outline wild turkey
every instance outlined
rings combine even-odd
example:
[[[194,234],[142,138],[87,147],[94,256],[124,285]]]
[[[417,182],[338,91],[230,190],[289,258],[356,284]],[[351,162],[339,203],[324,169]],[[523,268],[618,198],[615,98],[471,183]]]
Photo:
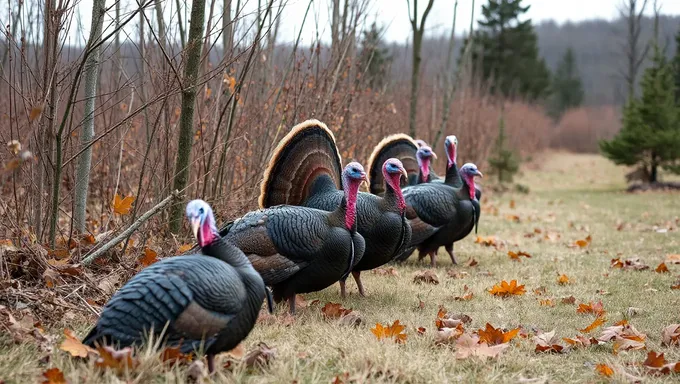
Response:
[[[324,124],[316,120],[308,120],[294,127],[280,142],[271,158],[262,184],[259,202],[262,208],[285,204],[298,205],[330,211],[335,210],[341,204],[343,193],[339,185],[341,164],[341,159],[335,143],[334,135]],[[369,171],[373,178],[378,173],[383,180],[387,180],[385,197],[378,197],[369,193],[359,193],[357,197],[357,230],[363,237],[366,247],[363,257],[352,269],[352,274],[357,283],[360,295],[366,295],[360,277],[360,271],[374,268],[387,263],[402,252],[405,246],[409,244],[412,230],[404,216],[404,203],[400,188],[401,177],[407,174],[404,165],[396,159],[381,158],[371,155],[369,162]],[[340,280],[341,296],[346,296],[345,281],[344,277]],[[414,170],[416,165],[415,157],[412,162]]]
[[[360,163],[352,162],[345,167],[341,177],[344,190],[339,192],[337,203],[332,211],[283,204],[251,212],[235,221],[221,232],[224,237],[243,251],[256,269],[263,277],[265,284],[272,287],[275,301],[288,300],[290,313],[295,314],[295,294],[322,290],[347,277],[352,269],[364,256],[365,242],[361,234],[357,233],[357,195],[360,184],[366,180],[366,174]],[[285,182],[282,175],[273,180],[272,186]],[[325,188],[320,182],[312,188]],[[311,158],[319,158],[310,151]],[[335,184],[330,180],[330,187],[334,188]],[[278,175],[270,172],[268,176]],[[285,168],[288,172],[295,170]]]
[[[417,184],[431,182],[435,179],[431,169],[431,162],[433,158],[436,160],[437,156],[432,150],[429,146],[424,144],[417,149],[416,156],[419,165],[419,169],[417,181]]]
[[[155,340],[162,336],[165,346],[178,346],[183,354],[199,349],[202,344],[207,355],[209,370],[214,371],[214,354],[233,349],[249,334],[255,323],[265,295],[265,286],[262,279],[242,252],[232,245],[225,242],[218,236],[212,211],[209,205],[201,200],[193,200],[187,205],[186,212],[203,254],[170,257],[157,262],[146,268],[132,278],[106,303],[96,324],[82,342],[90,347],[96,344],[116,344],[121,347],[143,344],[151,332]]]
[[[416,156],[418,145],[411,137],[405,134],[393,134],[382,139],[374,148],[369,160],[368,173],[370,193],[380,196],[385,192],[385,181],[380,167],[388,158],[395,158],[400,160],[408,174],[408,178],[400,182],[401,187],[418,184],[418,176],[419,168],[418,161]]]

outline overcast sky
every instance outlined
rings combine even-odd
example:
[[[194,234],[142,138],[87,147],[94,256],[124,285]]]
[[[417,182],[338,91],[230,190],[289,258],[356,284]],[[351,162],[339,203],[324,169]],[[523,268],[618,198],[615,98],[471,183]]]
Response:
[[[523,4],[531,6],[527,16],[536,22],[552,19],[560,23],[598,18],[612,19],[617,17],[617,7],[623,0],[525,0]],[[388,41],[405,42],[411,34],[406,0],[370,0],[370,6],[367,13],[369,23],[375,20],[379,26],[385,27],[384,38]],[[309,0],[281,0],[286,4],[281,16],[279,42],[292,42],[296,37],[302,23]],[[330,35],[329,6],[330,0],[314,0],[302,34],[302,44],[310,44],[314,39],[317,25],[324,41],[328,41]],[[454,0],[434,0],[434,5],[426,23],[426,33],[430,35],[440,35],[449,33],[453,16]],[[69,28],[70,44],[78,41],[83,44],[90,27],[92,0],[76,0],[77,18]],[[471,13],[472,0],[459,0],[456,30],[459,35],[469,29]],[[680,15],[680,0],[658,0],[664,14]],[[174,13],[175,1],[167,0],[163,4],[166,22],[172,27],[177,22]],[[242,0],[245,15],[252,15],[257,6],[257,0]],[[487,0],[475,0],[475,20],[480,16],[482,6]],[[113,15],[113,0],[106,0],[106,5],[111,7],[105,26],[109,25]],[[131,10],[137,0],[122,0],[124,10]],[[136,34],[136,21],[125,30],[132,39]],[[424,11],[426,0],[419,0],[419,14]],[[646,13],[651,15],[653,0],[649,0]],[[2,13],[0,22],[7,26],[6,13]],[[186,14],[189,14],[190,2],[182,0],[181,4],[187,4]],[[154,19],[155,13],[149,10],[147,17]],[[217,0],[217,9],[221,10],[222,0]],[[222,15],[215,15],[216,23],[222,23],[217,19]],[[81,25],[81,29],[76,28],[77,23]],[[279,4],[280,0],[276,0],[274,4]],[[208,7],[210,1],[205,0]],[[268,1],[262,0],[262,5]]]

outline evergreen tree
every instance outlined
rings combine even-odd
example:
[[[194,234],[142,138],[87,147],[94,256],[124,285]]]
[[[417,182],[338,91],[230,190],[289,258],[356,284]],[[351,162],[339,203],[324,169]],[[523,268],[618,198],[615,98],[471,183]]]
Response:
[[[566,51],[555,72],[552,80],[551,91],[551,101],[549,111],[551,116],[557,120],[567,110],[579,106],[583,101],[584,97],[584,93],[573,50],[570,46]]]
[[[506,138],[503,114],[502,112],[499,122],[499,132],[493,149],[494,153],[488,160],[492,173],[497,175],[498,181],[499,183],[512,182],[514,174],[518,171],[519,165],[517,157],[511,150],[506,147]]]
[[[473,36],[473,43],[472,60],[477,75],[481,75],[483,79],[491,81],[492,92],[507,96],[521,96],[533,101],[545,95],[550,83],[550,74],[544,61],[538,54],[537,37],[530,19],[523,21],[518,20],[531,6],[521,6],[522,0],[488,0],[487,5],[482,6],[482,20],[478,21],[479,27]]]
[[[389,50],[385,47],[381,37],[381,31],[374,22],[369,30],[364,30],[361,45],[360,59],[361,65],[361,70],[364,71],[368,86],[372,88],[379,88],[385,85],[388,77],[388,70],[392,60]]]
[[[600,146],[602,153],[617,164],[630,165],[638,165],[649,177],[649,182],[656,182],[658,178],[658,168],[662,167],[676,173],[680,173],[680,110],[676,104],[675,81],[672,66],[667,60],[659,48],[655,45],[652,66],[645,71],[642,81],[642,95],[640,99],[633,99],[626,105],[623,115],[623,126],[618,135],[610,141],[601,141]]]
[[[673,68],[675,80],[675,97],[676,105],[680,107],[680,28],[675,36],[676,44],[676,51],[675,55],[673,59]]]

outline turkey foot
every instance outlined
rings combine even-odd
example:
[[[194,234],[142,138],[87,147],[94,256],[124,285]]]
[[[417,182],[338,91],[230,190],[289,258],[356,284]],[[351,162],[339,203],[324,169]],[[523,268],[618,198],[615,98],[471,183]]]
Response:
[[[209,354],[205,357],[207,357],[208,369],[208,371],[211,375],[214,371],[214,365],[215,355],[213,354]]]
[[[453,264],[456,265],[458,264],[455,258],[455,255],[453,249],[453,244],[452,244],[448,246],[445,246],[445,248],[450,257]]]
[[[356,282],[359,292],[359,293],[362,297],[366,297],[362,282],[361,281],[360,276],[361,272],[359,271],[352,271],[352,275],[354,278]]]
[[[340,292],[341,296],[343,299],[346,298],[347,295],[346,290],[346,280],[341,280],[339,281],[340,287]]]
[[[431,268],[436,268],[436,260],[437,252],[436,250],[429,253],[431,261]]]
[[[289,306],[289,314],[293,316],[295,315],[296,305],[296,300],[295,293],[288,298]]]

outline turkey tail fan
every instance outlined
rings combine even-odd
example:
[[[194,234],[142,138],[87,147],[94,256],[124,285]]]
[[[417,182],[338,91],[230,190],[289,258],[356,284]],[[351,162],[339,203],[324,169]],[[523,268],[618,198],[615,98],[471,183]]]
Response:
[[[341,157],[336,144],[334,135],[326,125],[318,120],[311,119],[294,126],[291,130],[279,143],[275,149],[264,173],[259,200],[260,209],[282,204],[300,205],[310,196],[310,190],[320,176],[324,176],[333,183],[335,189],[342,189],[341,182],[342,166]]]
[[[416,156],[418,147],[415,141],[409,135],[403,134],[394,134],[386,137],[377,144],[370,156],[367,167],[369,182],[369,189],[372,194],[381,195],[384,193],[384,178],[382,172],[383,163],[390,158],[396,158],[401,161],[408,174],[408,181],[402,180],[402,186],[415,184],[418,176],[419,168]]]

